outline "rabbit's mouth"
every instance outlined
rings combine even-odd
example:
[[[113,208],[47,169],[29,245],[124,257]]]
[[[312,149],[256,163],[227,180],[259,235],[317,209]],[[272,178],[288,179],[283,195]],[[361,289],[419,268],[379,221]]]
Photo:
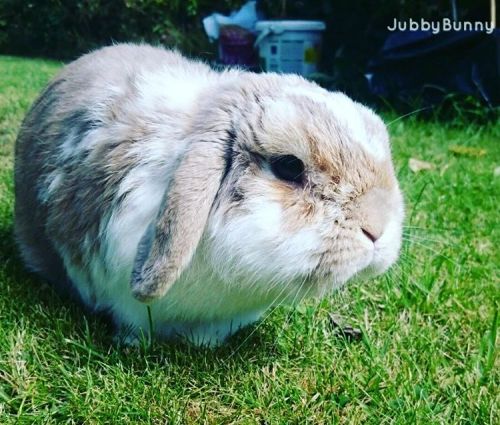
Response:
[[[336,290],[350,281],[356,281],[372,279],[386,272],[398,259],[401,243],[401,226],[395,221],[388,226],[387,230],[375,242],[368,237],[360,230],[358,235],[351,235],[340,238],[341,242],[319,253],[312,255],[316,260],[316,267],[310,272],[309,285],[318,287],[318,292],[323,293]]]

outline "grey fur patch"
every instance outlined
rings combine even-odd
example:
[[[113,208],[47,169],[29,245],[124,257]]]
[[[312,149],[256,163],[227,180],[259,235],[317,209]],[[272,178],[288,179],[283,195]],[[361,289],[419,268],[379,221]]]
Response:
[[[231,201],[236,203],[241,202],[244,198],[244,193],[240,188],[236,187],[232,187],[230,191],[230,197]]]
[[[40,95],[34,103],[32,107],[32,111],[37,114],[41,118],[45,118],[51,111],[56,103],[58,99],[56,93],[62,84],[64,84],[64,79],[57,79],[49,84],[45,89]]]
[[[101,222],[107,215],[109,211],[116,209],[124,201],[126,194],[116,198],[116,191],[127,174],[134,168],[136,160],[132,157],[124,160],[130,141],[123,141],[100,145],[92,154],[87,156],[85,151],[79,150],[80,155],[75,158],[75,163],[67,165],[64,170],[65,176],[57,194],[53,199],[47,223],[47,227],[55,239],[72,253],[72,259],[76,265],[85,265],[88,258],[99,251],[101,243],[99,233]],[[82,234],[89,242],[85,252],[82,252]],[[78,145],[81,139],[77,139],[74,146]],[[87,128],[86,123],[79,128]],[[60,226],[61,221],[65,223],[64,227]]]
[[[78,109],[73,111],[66,117],[62,120],[61,127],[65,129],[72,129],[75,134],[75,144],[78,144],[88,132],[101,126],[103,122],[90,118],[89,110],[83,109]]]
[[[236,140],[236,133],[233,127],[227,131],[227,137],[224,146],[224,156],[225,166],[223,174],[221,178],[221,183],[223,182],[230,171],[233,163],[234,147]]]
[[[150,253],[152,245],[155,235],[155,227],[153,223],[151,223],[142,237],[140,242],[138,246],[137,252],[132,273],[132,286],[136,286],[142,278],[143,270],[144,265]]]

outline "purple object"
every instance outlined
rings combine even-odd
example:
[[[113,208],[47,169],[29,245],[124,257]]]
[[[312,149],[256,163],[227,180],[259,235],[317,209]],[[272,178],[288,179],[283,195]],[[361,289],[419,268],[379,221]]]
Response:
[[[253,33],[241,27],[234,25],[227,25],[220,28],[219,47],[219,58],[222,64],[229,65],[239,65],[247,67],[256,67],[258,64],[258,56],[254,47],[255,37]]]

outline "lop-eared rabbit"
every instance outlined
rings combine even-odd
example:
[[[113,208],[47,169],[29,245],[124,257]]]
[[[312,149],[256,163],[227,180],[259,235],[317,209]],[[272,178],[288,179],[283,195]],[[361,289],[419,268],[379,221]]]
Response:
[[[182,336],[198,344],[216,345],[240,328],[256,320],[269,308],[280,303],[293,304],[306,297],[323,297],[355,276],[373,277],[385,271],[397,259],[401,242],[403,201],[393,167],[387,131],[381,119],[369,109],[338,92],[330,92],[296,75],[256,74],[237,70],[215,71],[203,63],[189,60],[175,52],[146,45],[119,44],[92,52],[67,65],[45,89],[24,120],[16,145],[15,180],[15,230],[19,247],[27,267],[60,286],[71,285],[91,311],[109,310],[119,329],[132,329],[134,335],[150,332],[149,313],[155,335],[166,338]]]

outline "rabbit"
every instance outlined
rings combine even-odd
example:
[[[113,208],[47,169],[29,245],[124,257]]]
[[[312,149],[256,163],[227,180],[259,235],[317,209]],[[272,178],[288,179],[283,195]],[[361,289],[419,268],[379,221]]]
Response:
[[[204,63],[185,58],[178,52],[143,44],[119,44],[98,49],[65,66],[43,91],[26,116],[15,144],[15,236],[26,267],[59,286],[74,288],[84,305],[94,312],[109,311],[118,330],[127,329],[133,338],[152,334],[161,339],[184,338],[195,344],[217,346],[239,329],[259,319],[272,305],[294,304],[306,297],[324,297],[354,277],[373,277],[386,271],[399,258],[404,212],[403,199],[394,171],[386,125],[373,111],[338,92],[330,92],[295,74],[251,73],[240,69],[215,70]]]

